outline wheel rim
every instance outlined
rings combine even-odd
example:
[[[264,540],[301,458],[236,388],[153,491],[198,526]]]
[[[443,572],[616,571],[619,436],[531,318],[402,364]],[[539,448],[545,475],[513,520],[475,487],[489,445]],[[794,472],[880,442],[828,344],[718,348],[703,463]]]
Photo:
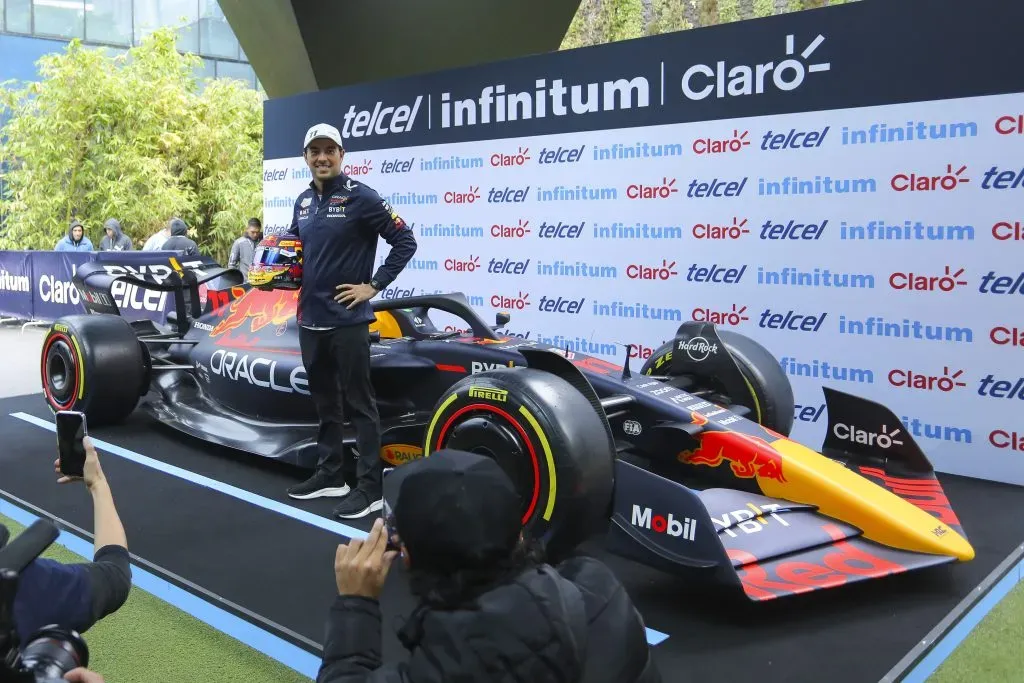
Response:
[[[540,491],[539,464],[536,451],[522,426],[508,413],[494,406],[483,404],[476,404],[459,409],[448,420],[439,433],[435,450],[443,448],[473,452],[495,460],[507,474],[521,497],[523,513],[521,522],[525,525],[535,512]]]
[[[61,409],[67,408],[74,403],[78,387],[78,376],[75,356],[66,338],[62,334],[52,338],[48,344],[44,356],[44,389],[51,403]]]

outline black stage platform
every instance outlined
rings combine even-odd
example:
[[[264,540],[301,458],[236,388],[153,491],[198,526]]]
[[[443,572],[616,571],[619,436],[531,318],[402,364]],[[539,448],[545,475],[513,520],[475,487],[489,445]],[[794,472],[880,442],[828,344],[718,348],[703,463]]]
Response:
[[[654,650],[666,681],[829,681],[833,683],[879,681],[1024,540],[1024,498],[1019,487],[948,476],[941,480],[978,554],[973,562],[918,572],[764,604],[753,604],[682,584],[678,579],[603,553],[598,546],[587,549],[608,562],[624,582],[650,628],[669,634]],[[304,473],[268,461],[212,447],[178,435],[138,413],[122,426],[92,430],[92,436],[150,458],[238,488],[237,496],[248,492],[317,516],[320,527],[102,450],[101,459],[126,528],[133,554],[281,627],[278,634],[315,652],[323,636],[324,617],[335,590],[332,567],[335,548],[342,539],[327,518],[333,501],[291,501],[283,491]],[[82,529],[92,529],[91,508],[83,488],[57,487],[52,467],[56,449],[53,433],[9,414],[23,412],[53,422],[40,395],[0,400],[0,489]],[[392,629],[412,609],[400,570],[393,571],[384,596],[386,659],[404,656]],[[368,530],[372,517],[351,524]]]

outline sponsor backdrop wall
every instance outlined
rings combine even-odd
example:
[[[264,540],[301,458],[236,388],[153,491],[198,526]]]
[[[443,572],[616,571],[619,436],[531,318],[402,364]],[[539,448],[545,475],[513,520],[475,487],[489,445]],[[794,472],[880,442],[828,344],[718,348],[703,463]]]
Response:
[[[1022,50],[1015,32],[1024,20],[1024,5],[980,0],[966,14],[955,0],[865,1],[857,4],[266,102],[265,221],[269,233],[288,226],[295,197],[311,180],[300,153],[306,127],[322,121],[336,125],[346,138],[345,172],[376,189],[415,231],[420,250],[384,297],[462,290],[485,315],[511,311],[510,332],[623,363],[626,343],[641,345],[633,370],[685,320],[709,320],[752,337],[776,354],[793,384],[798,404],[793,438],[818,447],[826,427],[822,384],[869,397],[890,406],[904,421],[896,428],[917,438],[940,470],[1024,485],[1024,111]]]

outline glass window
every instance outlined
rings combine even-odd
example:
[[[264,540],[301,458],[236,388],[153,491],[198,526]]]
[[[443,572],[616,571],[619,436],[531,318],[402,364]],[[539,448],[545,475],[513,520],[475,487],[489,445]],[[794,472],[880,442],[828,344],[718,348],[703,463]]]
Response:
[[[27,34],[31,32],[31,0],[6,0],[6,23],[5,28],[7,31]]]
[[[251,65],[234,62],[219,61],[217,64],[217,78],[229,78],[240,79],[244,81],[251,87],[254,79],[254,72]]]
[[[4,20],[5,0],[0,0],[0,31],[4,30]],[[0,187],[2,187],[2,184],[0,184]]]
[[[134,0],[134,37],[136,42],[140,42],[144,37],[158,28],[168,26],[177,28],[177,48],[183,52],[199,53],[198,10],[198,0]]]
[[[217,0],[203,0],[201,5],[200,24],[200,54],[208,56],[236,59],[239,49],[239,44],[221,9]]]
[[[202,79],[209,78],[215,78],[216,74],[215,63],[211,60],[201,58],[202,64],[194,72],[196,78],[201,81]]]
[[[84,38],[84,15],[85,5],[84,0],[33,0],[34,14],[34,34],[53,36],[65,38]]]
[[[122,0],[87,0],[86,7],[85,34],[86,39],[90,41],[121,45],[132,45],[132,21],[131,4]]]

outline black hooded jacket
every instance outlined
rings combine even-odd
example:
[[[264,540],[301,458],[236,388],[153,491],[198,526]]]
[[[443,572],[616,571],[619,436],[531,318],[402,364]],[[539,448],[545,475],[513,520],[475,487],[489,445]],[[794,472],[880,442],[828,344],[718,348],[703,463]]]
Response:
[[[660,683],[660,677],[652,664],[642,621],[622,586],[607,567],[591,558],[573,558],[554,568],[544,565],[525,570],[512,581],[495,588],[478,598],[473,607],[448,611],[419,607],[399,635],[411,655],[407,662],[381,666],[381,614],[378,601],[366,598],[338,596],[328,618],[323,664],[316,681],[322,683]]]
[[[161,248],[161,251],[176,251],[181,252],[183,256],[194,256],[199,255],[199,250],[196,242],[187,237],[187,227],[184,221],[178,218],[170,220],[170,229],[171,235]]]

